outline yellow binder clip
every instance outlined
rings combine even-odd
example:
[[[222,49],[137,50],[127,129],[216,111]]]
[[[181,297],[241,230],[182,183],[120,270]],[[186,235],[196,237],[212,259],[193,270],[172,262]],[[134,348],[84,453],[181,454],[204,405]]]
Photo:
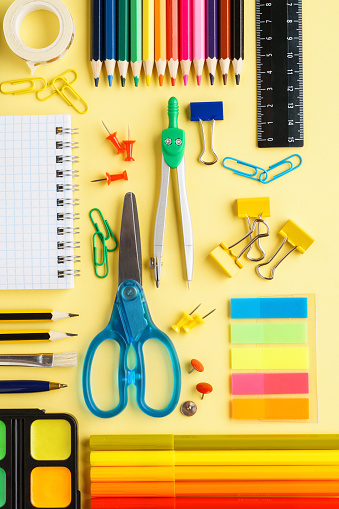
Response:
[[[230,246],[228,246],[223,242],[219,244],[220,245],[209,254],[219,265],[229,277],[231,277],[236,274],[239,270],[243,268],[243,264],[240,262],[240,258],[258,239],[269,236],[270,232],[269,225],[263,220],[258,218],[253,221],[252,226],[247,234],[246,234],[239,240]],[[232,251],[234,247],[246,239],[247,237],[251,237],[249,241],[238,255]],[[266,227],[266,233],[258,233],[253,237],[252,235],[254,232],[258,223],[263,223]]]
[[[267,262],[257,265],[256,270],[257,274],[262,278],[267,280],[271,280],[274,278],[275,270],[286,257],[291,253],[296,250],[303,254],[313,243],[315,239],[314,239],[303,230],[295,223],[290,219],[283,227],[280,231],[279,234],[283,236],[284,240],[276,251]],[[269,264],[275,257],[283,247],[286,242],[292,245],[292,248],[271,268],[270,276],[266,277],[261,274],[260,269],[261,267]]]
[[[86,102],[76,91],[68,82],[64,77],[59,76],[52,80],[52,85],[55,89],[58,94],[65,100],[67,104],[74,108],[78,113],[83,114],[88,111],[88,105]],[[56,83],[59,81],[65,82],[59,87]]]
[[[239,218],[243,218],[247,219],[248,228],[251,230],[251,225],[250,218],[256,219],[257,218],[261,219],[263,217],[270,217],[270,201],[269,197],[263,197],[261,198],[242,198],[236,200],[237,210],[237,214]],[[246,254],[246,258],[251,261],[259,261],[265,258],[265,252],[261,245],[260,237],[257,242],[257,247],[261,254],[259,257],[255,258],[250,257],[249,253],[253,246],[253,245],[248,249]],[[260,234],[260,223],[259,221],[257,230]],[[252,239],[252,233],[249,238]]]
[[[42,77],[33,77],[31,78],[26,78],[22,79],[12,80],[5,81],[0,84],[0,90],[3,94],[10,95],[17,95],[29,93],[34,92],[39,92],[45,89],[47,85],[46,80]],[[18,86],[23,84],[28,84],[23,88],[18,88]],[[40,86],[38,85],[40,81]]]
[[[38,90],[36,94],[38,100],[43,101],[44,101],[50,98],[56,94],[57,94],[57,90],[53,87],[52,82],[54,80],[50,80],[46,85],[44,89]],[[53,79],[61,78],[68,82],[68,84],[72,84],[76,81],[78,76],[76,71],[74,69],[70,69],[66,71],[65,71],[55,78]],[[52,89],[49,95],[43,96],[42,93],[46,90],[47,93],[48,89]]]

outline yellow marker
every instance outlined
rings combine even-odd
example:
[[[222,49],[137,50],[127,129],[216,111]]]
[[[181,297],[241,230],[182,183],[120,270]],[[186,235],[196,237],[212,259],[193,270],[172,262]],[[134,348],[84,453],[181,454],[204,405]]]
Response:
[[[144,71],[146,76],[146,80],[147,86],[150,86],[152,73],[154,62],[154,0],[143,0],[143,63]]]

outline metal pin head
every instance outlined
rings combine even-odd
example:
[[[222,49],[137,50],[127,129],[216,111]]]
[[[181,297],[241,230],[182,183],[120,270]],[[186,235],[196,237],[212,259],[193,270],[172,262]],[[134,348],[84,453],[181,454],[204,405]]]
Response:
[[[197,411],[197,405],[192,401],[185,401],[181,406],[181,408],[180,409],[182,414],[186,416],[194,416]]]

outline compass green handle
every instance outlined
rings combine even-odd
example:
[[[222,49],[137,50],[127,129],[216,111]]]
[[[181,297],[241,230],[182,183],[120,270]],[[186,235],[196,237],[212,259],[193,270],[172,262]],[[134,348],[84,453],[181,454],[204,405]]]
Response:
[[[175,97],[171,97],[168,102],[168,107],[169,127],[162,131],[162,151],[165,162],[171,168],[177,168],[181,162],[184,156],[185,142],[185,132],[181,129],[178,128],[178,124],[179,108],[178,101]]]
[[[178,100],[174,97],[171,97],[168,102],[168,110],[169,124],[169,128],[178,128],[178,124],[179,108]]]

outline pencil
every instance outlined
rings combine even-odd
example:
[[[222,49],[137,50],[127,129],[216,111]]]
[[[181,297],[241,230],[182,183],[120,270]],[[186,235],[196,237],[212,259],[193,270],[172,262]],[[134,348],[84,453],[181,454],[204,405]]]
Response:
[[[187,86],[191,63],[192,61],[192,9],[191,0],[179,0],[179,4],[180,8],[179,12],[179,16],[180,24],[179,22],[180,33],[179,42],[180,64],[183,76],[184,85]]]
[[[167,0],[166,8],[167,18],[167,55],[168,65],[170,73],[172,87],[175,85],[176,79],[179,63],[179,37],[178,0]]]
[[[67,385],[58,383],[45,381],[35,380],[0,380],[0,394],[11,393],[11,394],[18,393],[28,393],[43,392],[55,390],[67,387]]]
[[[33,341],[54,341],[65,338],[70,337],[77,336],[77,334],[60,332],[47,329],[38,329],[34,330],[0,330],[0,342],[10,342]]]
[[[156,0],[154,7],[154,17],[155,37],[154,41],[155,49],[154,48],[155,55],[155,59],[159,82],[160,86],[164,85],[163,84],[167,61],[166,52],[166,0]]]
[[[55,311],[51,309],[18,309],[16,310],[0,310],[0,322],[18,322],[41,321],[57,321],[66,318],[80,316],[77,314]]]
[[[197,80],[197,83],[200,87],[203,69],[205,61],[205,0],[194,0],[192,7],[192,54],[193,62]]]
[[[226,85],[228,72],[231,58],[231,0],[219,0],[219,56],[220,60],[219,61],[222,74],[223,80],[224,85]]]
[[[154,0],[143,0],[143,66],[146,78],[146,82],[147,86],[150,86],[153,67],[154,65]]]
[[[104,52],[105,64],[109,85],[112,86],[113,77],[116,61],[116,0],[105,0],[104,7],[104,20],[105,24],[104,39]]]
[[[206,54],[207,64],[210,80],[211,85],[213,85],[215,77],[217,63],[218,57],[218,0],[206,0],[206,14],[205,12],[206,20]]]
[[[142,31],[142,0],[131,0],[130,7],[131,11],[130,13],[131,35],[131,46],[130,50],[131,56],[131,66],[134,79],[134,83],[136,87],[138,86],[142,63],[142,40],[143,36]]]
[[[93,72],[95,86],[98,87],[100,74],[101,72],[103,57],[103,0],[92,0],[92,30],[91,53],[91,64]]]
[[[130,56],[130,48],[129,25],[129,0],[118,0],[118,13],[117,20],[118,18],[117,29],[118,33],[117,42],[117,52],[118,66],[120,74],[122,88],[125,86],[126,78]]]
[[[244,56],[244,0],[232,0],[231,5],[231,23],[232,27],[231,30],[232,34],[231,49],[231,55],[233,68],[237,85],[241,84],[240,83],[240,77],[243,64]]]

